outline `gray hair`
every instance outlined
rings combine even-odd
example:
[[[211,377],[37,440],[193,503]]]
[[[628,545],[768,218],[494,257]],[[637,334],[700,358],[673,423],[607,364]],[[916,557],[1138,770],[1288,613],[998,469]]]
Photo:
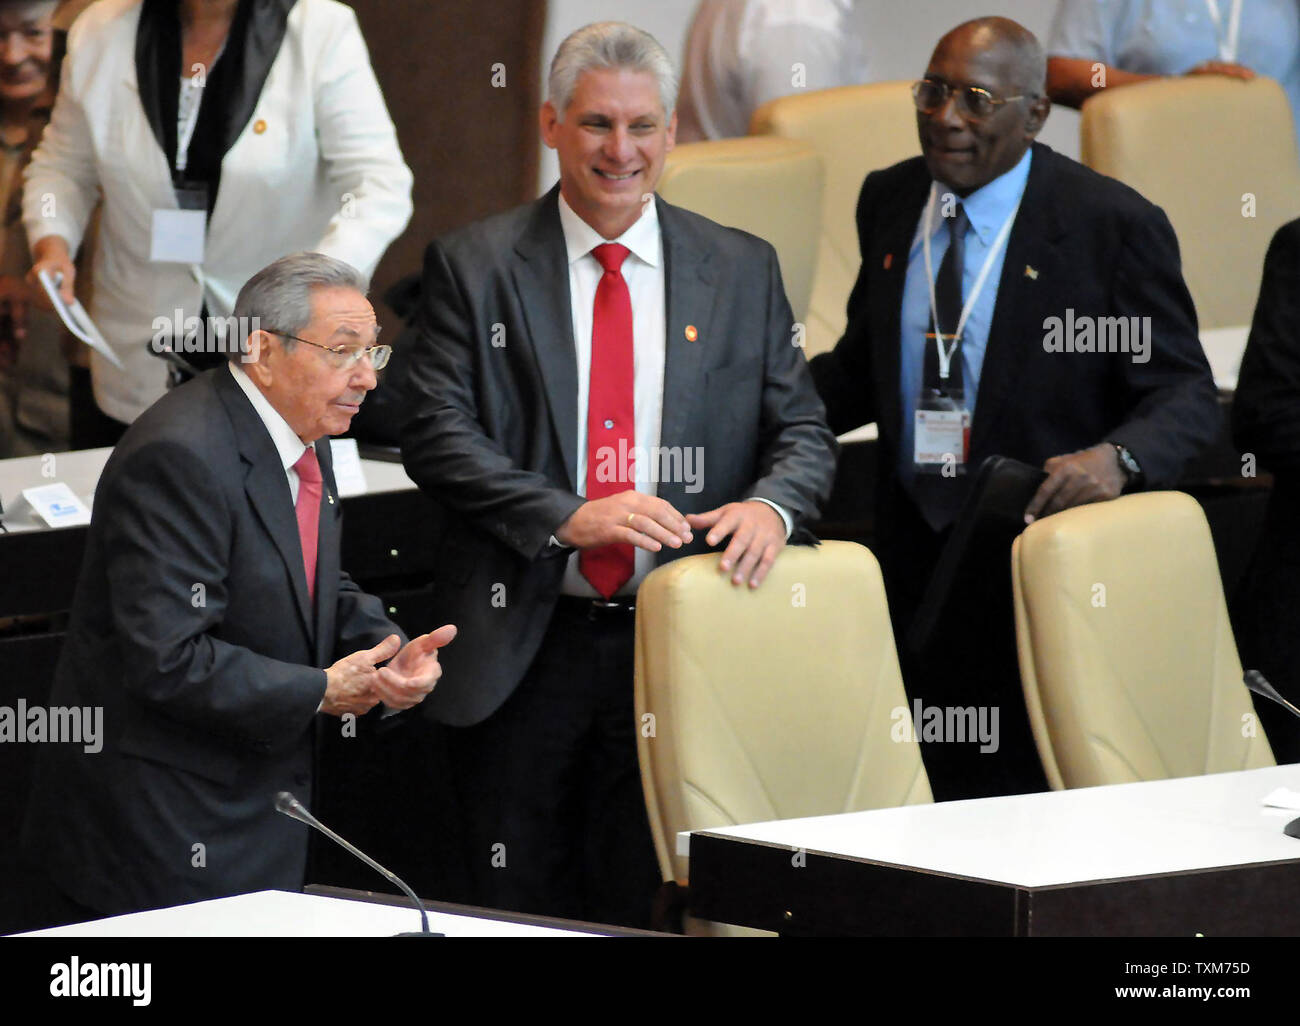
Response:
[[[548,98],[562,122],[582,74],[592,70],[631,70],[649,73],[655,77],[666,117],[670,117],[675,108],[678,89],[677,75],[671,59],[660,43],[648,33],[629,24],[618,22],[601,22],[588,25],[573,32],[559,46],[551,64],[548,81]]]
[[[344,261],[316,252],[300,252],[280,258],[253,275],[239,292],[233,312],[233,319],[237,325],[253,325],[247,330],[274,330],[298,334],[310,323],[312,315],[311,304],[313,289],[338,287],[354,289],[365,296],[369,285],[362,274]],[[291,351],[297,344],[294,340],[281,338],[285,351]],[[231,360],[239,358],[240,346],[232,346],[228,352]]]

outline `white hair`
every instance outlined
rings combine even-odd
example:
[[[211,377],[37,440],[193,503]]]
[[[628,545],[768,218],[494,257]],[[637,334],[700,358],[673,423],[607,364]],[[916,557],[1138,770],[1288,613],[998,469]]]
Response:
[[[551,64],[548,80],[548,99],[555,109],[559,120],[563,120],[581,76],[590,70],[630,70],[648,73],[655,76],[665,116],[670,117],[675,108],[678,88],[677,75],[670,57],[660,43],[648,33],[629,24],[618,22],[601,22],[588,25],[573,32],[560,45]]]

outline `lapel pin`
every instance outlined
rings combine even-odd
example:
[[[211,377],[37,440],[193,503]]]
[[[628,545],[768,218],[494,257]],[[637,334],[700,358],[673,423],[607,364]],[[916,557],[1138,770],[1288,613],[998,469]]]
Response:
[[[688,325],[685,329],[684,333],[685,339],[689,342],[695,342],[698,338],[698,331],[694,325]]]
[[[326,493],[328,494],[328,501],[332,506],[335,502],[334,495]]]
[[[254,133],[259,135],[264,134],[267,129],[267,122],[263,119],[258,119],[253,126]]]
[[[893,253],[888,253],[884,255],[883,265],[883,269],[887,271],[891,269],[893,261]]]
[[[1039,274],[1038,270],[1029,265],[1026,265],[1024,273],[1026,277],[1034,281],[1038,280]]]

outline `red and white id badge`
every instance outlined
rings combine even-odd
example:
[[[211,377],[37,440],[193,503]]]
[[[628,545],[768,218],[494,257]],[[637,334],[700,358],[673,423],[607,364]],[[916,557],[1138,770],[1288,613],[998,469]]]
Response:
[[[928,398],[919,404],[915,414],[914,451],[914,465],[917,473],[941,474],[948,476],[964,473],[968,457],[971,416],[960,399],[947,397],[942,399]]]

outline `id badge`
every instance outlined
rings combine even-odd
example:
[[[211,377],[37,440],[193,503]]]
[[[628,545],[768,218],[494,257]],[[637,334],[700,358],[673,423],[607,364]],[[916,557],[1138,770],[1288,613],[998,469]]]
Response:
[[[175,191],[180,209],[154,209],[152,217],[150,260],[157,263],[203,264],[206,241],[207,207],[207,190],[205,186],[179,187]]]
[[[917,473],[950,476],[965,473],[968,458],[971,417],[961,398],[951,396],[942,398],[926,398],[920,402],[915,414],[914,451],[914,466]]]

